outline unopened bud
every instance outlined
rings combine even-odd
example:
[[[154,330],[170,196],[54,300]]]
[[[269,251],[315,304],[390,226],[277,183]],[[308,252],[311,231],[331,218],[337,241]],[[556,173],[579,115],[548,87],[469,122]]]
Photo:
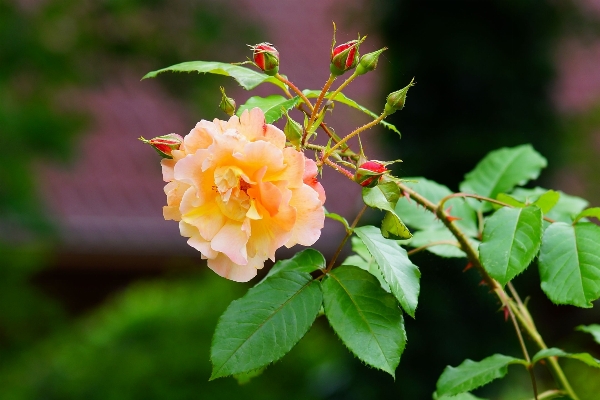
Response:
[[[388,95],[384,111],[388,115],[393,114],[395,111],[400,110],[404,107],[408,90],[410,87],[414,86],[414,77],[409,84],[404,88],[392,93]]]
[[[298,123],[289,117],[288,113],[286,112],[287,121],[283,131],[288,141],[294,145],[295,147],[299,147],[302,138],[303,132],[303,127]]]
[[[378,183],[383,175],[388,171],[385,165],[379,162],[375,161],[368,161],[361,164],[357,169],[355,175],[355,181],[364,187],[375,187]]]
[[[253,58],[256,65],[269,76],[273,76],[277,74],[279,69],[279,53],[272,44],[265,42],[252,46],[250,46],[253,52]]]
[[[361,57],[356,70],[356,75],[362,75],[368,72],[372,71],[377,67],[378,59],[381,53],[387,49],[386,47],[371,53],[366,54]]]
[[[358,49],[362,40],[353,40],[346,43],[339,45],[332,49],[330,69],[331,73],[335,76],[338,76],[351,69],[357,66],[359,59]]]
[[[161,136],[153,138],[154,139],[147,140],[142,137],[139,138],[141,141],[152,146],[158,153],[161,157],[169,159],[173,159],[172,152],[174,150],[178,150],[183,142],[183,139],[180,135],[173,133]]]
[[[220,88],[220,89],[222,93],[222,98],[220,103],[219,106],[227,115],[232,116],[235,114],[236,104],[233,98],[227,97],[225,91],[223,87]]]

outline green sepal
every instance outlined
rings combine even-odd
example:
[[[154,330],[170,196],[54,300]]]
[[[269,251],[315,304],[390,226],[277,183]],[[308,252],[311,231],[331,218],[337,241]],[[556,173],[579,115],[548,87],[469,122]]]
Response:
[[[372,188],[366,187],[362,189],[363,202],[370,207],[379,209],[387,213],[382,221],[381,230],[384,237],[388,237],[392,236],[396,238],[404,239],[408,239],[413,236],[396,212],[395,208],[399,198],[400,192],[398,186],[394,181],[380,183]]]

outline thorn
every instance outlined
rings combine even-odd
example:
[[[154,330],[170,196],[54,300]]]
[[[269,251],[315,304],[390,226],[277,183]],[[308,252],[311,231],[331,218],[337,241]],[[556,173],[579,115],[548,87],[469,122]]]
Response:
[[[403,191],[402,193],[405,198],[406,198],[409,203],[411,203],[412,199],[411,201],[410,195],[407,192]]]
[[[483,281],[480,281],[478,285],[481,286],[487,286],[487,282],[485,280],[481,280]]]
[[[451,215],[450,214],[452,207],[453,206],[449,206],[445,211],[446,216],[448,220],[448,221],[452,222],[457,220],[461,220],[463,218],[453,216]]]
[[[462,272],[463,272],[463,273],[467,271],[473,267],[473,264],[470,262],[469,261],[465,267]]]
[[[507,306],[505,306],[503,307],[504,315],[505,322],[507,322],[509,315],[509,310]]]

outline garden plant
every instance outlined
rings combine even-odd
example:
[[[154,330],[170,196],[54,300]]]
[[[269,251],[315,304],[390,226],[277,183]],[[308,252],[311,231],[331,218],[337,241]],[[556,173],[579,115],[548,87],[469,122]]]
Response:
[[[424,250],[446,258],[466,258],[465,269],[481,275],[481,283],[495,298],[505,320],[512,325],[522,353],[517,357],[497,353],[478,361],[468,360],[442,371],[433,395],[437,399],[477,399],[469,392],[506,375],[510,365],[521,365],[530,377],[533,399],[579,398],[560,365],[560,358],[574,359],[598,369],[600,362],[588,353],[572,353],[547,344],[511,280],[533,265],[538,267],[542,290],[553,303],[588,308],[600,297],[600,227],[589,219],[600,218],[600,208],[589,208],[586,200],[553,190],[523,187],[537,178],[548,161],[528,144],[491,151],[466,175],[457,192],[423,177],[395,177],[387,166],[398,161],[370,160],[361,144],[372,139],[370,129],[380,124],[400,135],[398,129],[384,120],[404,108],[412,80],[403,88],[388,95],[382,111],[377,115],[343,94],[343,90],[357,78],[374,70],[385,48],[360,56],[359,49],[366,37],[338,45],[333,38],[331,48],[330,75],[321,90],[300,89],[281,70],[278,50],[268,42],[251,46],[253,60],[239,63],[189,61],[149,73],[143,78],[152,78],[163,72],[196,72],[230,76],[247,91],[267,82],[281,94],[251,97],[240,107],[222,88],[220,108],[231,117],[227,120],[200,121],[185,138],[174,133],[143,141],[153,146],[161,156],[167,203],[163,210],[165,219],[178,221],[181,233],[216,273],[230,280],[249,282],[281,246],[312,246],[319,238],[326,218],[343,225],[346,233],[328,261],[317,249],[303,249],[287,260],[278,260],[263,278],[241,298],[232,302],[217,323],[211,347],[212,379],[228,376],[248,379],[285,355],[308,332],[317,317],[325,318],[344,344],[360,361],[394,376],[407,342],[403,317],[416,318],[421,273],[410,257]],[[339,174],[361,188],[364,206],[352,222],[324,208],[327,191],[317,178],[324,173]],[[339,134],[326,122],[329,114],[359,111],[372,116],[372,121],[348,133]],[[360,225],[361,218],[369,206],[384,212],[380,226]],[[554,379],[555,388],[539,390],[535,371],[546,367]],[[600,324],[578,327],[600,343]],[[342,261],[338,257],[349,240],[354,254]],[[297,122],[289,113],[297,108],[305,117]],[[326,144],[316,144],[317,135],[326,135]],[[281,120],[286,124],[283,131],[271,124]]]

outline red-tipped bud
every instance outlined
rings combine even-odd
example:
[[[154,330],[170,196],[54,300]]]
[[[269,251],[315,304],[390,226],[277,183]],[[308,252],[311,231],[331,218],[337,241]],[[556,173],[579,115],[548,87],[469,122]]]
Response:
[[[375,161],[367,161],[359,166],[356,171],[354,179],[359,184],[364,187],[375,187],[380,180],[383,175],[388,171],[385,165],[379,162]]]
[[[142,137],[139,138],[141,141],[152,146],[158,153],[161,157],[169,159],[173,159],[172,152],[174,150],[178,150],[183,142],[183,139],[180,135],[173,133],[161,136],[153,138],[154,139],[147,140]]]
[[[220,88],[220,89],[222,93],[222,98],[220,103],[219,106],[227,115],[232,116],[235,114],[236,106],[236,104],[233,98],[227,97],[227,96],[223,87]]]
[[[388,95],[384,111],[388,115],[393,114],[395,111],[400,110],[404,107],[407,95],[408,89],[414,85],[414,78],[407,86],[399,90]]]
[[[335,76],[338,76],[351,69],[356,67],[359,61],[359,57],[358,50],[361,40],[353,40],[346,43],[336,46],[332,51],[330,69],[331,73]]]
[[[265,42],[252,46],[250,46],[253,52],[253,58],[256,65],[269,76],[273,76],[277,74],[279,69],[279,53],[272,44]]]

